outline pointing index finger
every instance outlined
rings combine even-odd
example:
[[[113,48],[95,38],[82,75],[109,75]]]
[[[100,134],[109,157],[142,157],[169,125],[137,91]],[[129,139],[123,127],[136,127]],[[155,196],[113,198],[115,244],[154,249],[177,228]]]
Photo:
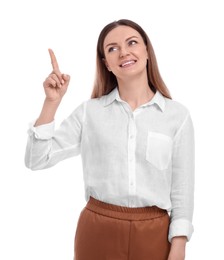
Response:
[[[60,71],[59,68],[59,66],[55,55],[52,49],[48,49],[50,55],[51,61],[52,66],[54,71]]]

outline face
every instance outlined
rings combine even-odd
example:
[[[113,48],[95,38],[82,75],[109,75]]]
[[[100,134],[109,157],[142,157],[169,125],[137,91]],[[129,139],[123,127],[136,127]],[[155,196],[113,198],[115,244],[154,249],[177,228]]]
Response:
[[[135,75],[142,73],[146,73],[146,67],[148,56],[147,49],[142,37],[136,30],[131,27],[127,26],[119,26],[110,31],[105,38],[104,43],[105,64],[109,71],[113,72],[114,75],[119,79],[119,78],[123,79],[128,76]]]

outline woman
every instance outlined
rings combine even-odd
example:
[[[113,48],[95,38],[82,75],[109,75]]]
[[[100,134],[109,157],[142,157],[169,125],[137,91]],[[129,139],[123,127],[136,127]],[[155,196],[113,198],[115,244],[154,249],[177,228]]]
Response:
[[[172,99],[160,75],[152,45],[147,35],[141,27],[133,21],[123,19],[111,23],[104,27],[99,36],[97,47],[97,58],[96,79],[91,98],[78,106],[55,132],[54,127],[54,118],[58,107],[67,89],[71,77],[61,73],[53,51],[49,50],[53,68],[52,72],[43,83],[46,96],[42,110],[34,125],[30,128],[25,161],[28,168],[35,170],[51,167],[62,160],[81,153],[83,164],[83,171],[87,204],[81,213],[77,227],[75,239],[75,260],[105,260],[109,259],[124,260],[143,260],[147,259],[160,260],[183,260],[185,256],[185,245],[190,239],[193,232],[192,219],[193,212],[194,174],[194,132],[191,117],[187,108]]]

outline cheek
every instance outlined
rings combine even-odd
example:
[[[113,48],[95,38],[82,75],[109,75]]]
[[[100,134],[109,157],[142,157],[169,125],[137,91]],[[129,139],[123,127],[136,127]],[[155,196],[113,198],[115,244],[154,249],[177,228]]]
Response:
[[[146,57],[144,58],[148,59],[148,52],[146,47],[141,46],[138,50],[139,54],[141,57]]]
[[[144,55],[147,60],[148,58],[148,54],[147,50],[144,50],[143,55]]]
[[[106,57],[106,63],[105,64],[110,67],[111,67],[116,64],[116,59],[114,54],[112,58],[112,54],[110,57]]]
[[[103,59],[103,62],[106,67],[108,67],[108,63],[106,59]]]

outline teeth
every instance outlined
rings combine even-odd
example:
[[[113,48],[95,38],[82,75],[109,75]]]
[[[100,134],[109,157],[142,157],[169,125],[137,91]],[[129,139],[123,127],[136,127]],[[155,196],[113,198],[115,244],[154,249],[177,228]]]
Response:
[[[135,62],[133,61],[128,61],[124,63],[121,65],[123,67],[127,65],[132,64]]]

